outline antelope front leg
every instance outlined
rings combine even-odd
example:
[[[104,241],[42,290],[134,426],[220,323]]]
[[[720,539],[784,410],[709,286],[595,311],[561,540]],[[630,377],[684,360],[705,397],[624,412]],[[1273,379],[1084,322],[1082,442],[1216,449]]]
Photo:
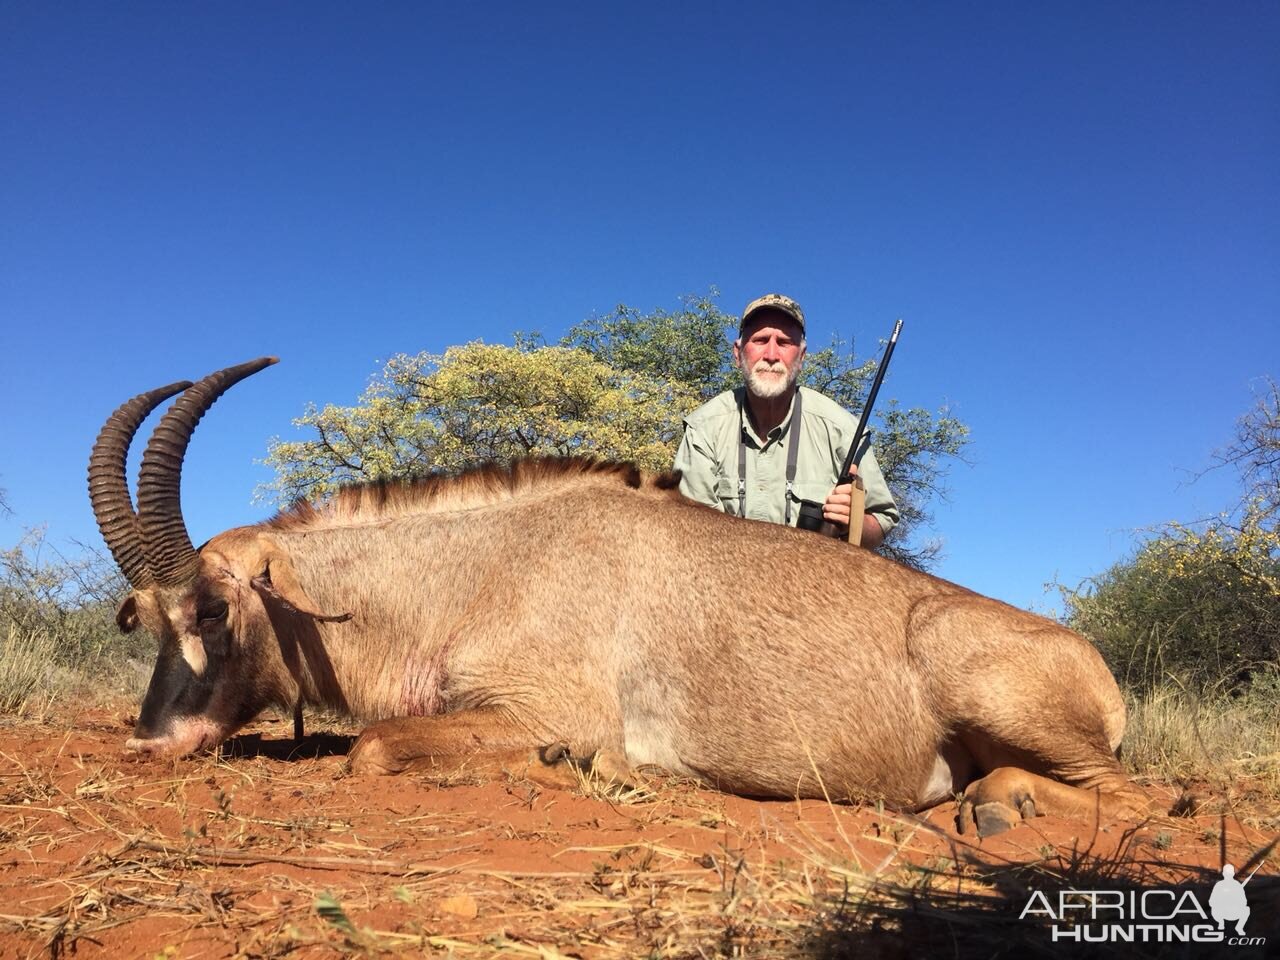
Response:
[[[410,771],[431,773],[444,776],[460,773],[496,779],[504,774],[523,776],[548,786],[567,787],[577,784],[574,772],[565,764],[554,763],[557,757],[533,745],[529,733],[496,710],[478,709],[437,716],[393,718],[375,723],[365,729],[349,753],[348,762],[354,774],[392,775]]]

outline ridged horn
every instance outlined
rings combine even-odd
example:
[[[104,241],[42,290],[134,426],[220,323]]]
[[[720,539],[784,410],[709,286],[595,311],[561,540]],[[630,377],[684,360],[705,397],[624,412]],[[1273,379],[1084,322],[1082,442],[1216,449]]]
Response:
[[[155,429],[144,452],[139,475],[137,497],[138,515],[148,562],[157,582],[164,586],[182,586],[196,576],[199,561],[182,518],[180,497],[181,467],[191,436],[200,419],[224,392],[239,381],[277,362],[276,357],[264,357],[215,372],[188,388],[169,409]]]
[[[98,435],[91,452],[88,471],[88,485],[91,504],[100,530],[110,552],[133,589],[145,589],[154,579],[147,562],[141,532],[129,493],[126,467],[129,448],[133,437],[144,420],[164,400],[191,386],[191,381],[181,381],[137,395],[122,405],[108,419]]]

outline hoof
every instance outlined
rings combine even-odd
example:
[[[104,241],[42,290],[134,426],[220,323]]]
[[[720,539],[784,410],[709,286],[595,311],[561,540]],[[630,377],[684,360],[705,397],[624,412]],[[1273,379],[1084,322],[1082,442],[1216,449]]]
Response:
[[[366,733],[360,736],[348,755],[347,768],[352,774],[389,776],[401,773],[406,769],[406,761],[398,755],[390,743],[377,734]]]
[[[963,835],[973,831],[981,838],[1001,833],[1017,825],[1019,819],[1026,820],[1035,818],[1038,814],[1033,800],[1028,797],[1021,802],[1016,811],[1005,803],[993,801],[975,804],[972,799],[966,798],[961,802],[956,819],[957,831]]]
[[[979,838],[984,838],[1000,834],[1016,826],[1020,819],[1019,814],[1010,807],[1000,802],[989,802],[973,806],[973,817]]]

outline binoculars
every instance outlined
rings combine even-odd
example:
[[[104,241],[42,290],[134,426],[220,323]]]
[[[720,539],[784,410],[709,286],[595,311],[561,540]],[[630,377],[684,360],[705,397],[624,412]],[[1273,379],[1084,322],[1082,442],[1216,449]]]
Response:
[[[822,503],[806,500],[801,500],[799,514],[796,528],[818,533],[834,539],[844,539],[845,535],[843,528],[825,519]]]

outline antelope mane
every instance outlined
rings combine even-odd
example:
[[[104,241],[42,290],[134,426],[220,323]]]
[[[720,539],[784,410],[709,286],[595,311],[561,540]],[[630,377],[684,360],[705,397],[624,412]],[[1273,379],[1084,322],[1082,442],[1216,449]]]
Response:
[[[679,473],[646,473],[632,464],[610,462],[584,457],[540,457],[516,461],[508,465],[486,464],[455,475],[438,474],[414,479],[376,481],[346,486],[315,502],[301,499],[262,525],[268,529],[284,532],[382,522],[408,516],[461,511],[518,498],[557,493],[569,488],[623,487],[678,497]]]

